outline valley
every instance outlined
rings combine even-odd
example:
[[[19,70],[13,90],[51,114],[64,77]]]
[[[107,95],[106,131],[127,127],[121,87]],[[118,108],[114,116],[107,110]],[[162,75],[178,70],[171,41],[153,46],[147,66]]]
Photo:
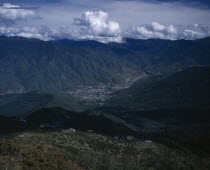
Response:
[[[210,4],[210,0],[0,0],[0,170],[210,170]]]
[[[6,37],[0,36],[0,48],[1,52],[0,59],[0,146],[0,169],[16,170],[33,169],[41,170],[46,169],[120,169],[151,170],[202,169],[206,170],[210,168],[209,160],[210,156],[210,57],[209,38],[190,41],[186,40],[173,41],[152,39],[148,40],[138,40],[126,38],[124,43],[111,43],[105,44],[94,41],[78,41],[70,40],[44,41],[19,37]]]
[[[125,89],[131,87],[134,83],[140,79],[144,78],[148,76],[146,73],[139,73],[139,75],[134,77],[135,76],[131,76],[131,75],[125,78],[125,81],[120,84],[116,85],[107,84],[109,85],[102,84],[97,86],[79,86],[78,89],[72,90],[73,91],[62,92],[69,94],[78,100],[82,102],[86,105],[88,106],[92,106],[96,107],[103,106],[107,100],[111,98],[114,94],[116,92],[120,90]]]
[[[125,43],[111,43],[105,44],[94,41],[75,41],[71,40],[47,41],[47,42],[35,39],[28,39],[20,37],[8,37],[0,36],[0,49],[1,53],[0,60],[1,67],[0,72],[0,93],[13,92],[22,90],[26,92],[36,90],[54,93],[64,91],[64,92],[76,90],[80,87],[88,87],[92,86],[97,87],[102,85],[114,87],[117,86],[126,86],[126,80],[132,80],[137,78],[145,73],[152,75],[168,75],[188,68],[193,65],[198,65],[207,66],[210,64],[209,55],[209,38],[192,41],[188,40],[179,40],[175,41],[163,40],[138,40],[125,38]]]

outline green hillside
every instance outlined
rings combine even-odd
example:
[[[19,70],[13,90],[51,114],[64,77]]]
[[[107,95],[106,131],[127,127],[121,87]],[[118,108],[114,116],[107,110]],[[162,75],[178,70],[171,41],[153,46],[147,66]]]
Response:
[[[46,169],[44,170],[60,169],[64,170],[75,169],[81,170],[86,169],[96,170],[100,169],[133,170],[152,170],[175,169],[208,169],[209,165],[208,159],[200,158],[188,151],[184,152],[176,148],[164,146],[155,142],[151,143],[147,143],[142,140],[140,141],[120,141],[103,135],[91,133],[86,133],[78,131],[74,132],[65,131],[42,133],[37,133],[29,132],[20,134],[8,139],[0,139],[0,169],[9,169],[13,170],[22,169]]]
[[[0,37],[0,63],[1,67],[0,72],[0,92],[7,92],[8,90],[15,91],[22,89],[25,90],[40,90],[49,92],[62,91],[66,91],[78,87],[78,85],[96,85],[102,83],[108,84],[109,83],[113,84],[122,81],[122,75],[131,73],[136,71],[133,65],[119,59],[109,52],[98,51],[94,49],[82,48],[77,49],[66,47],[55,42],[46,42],[34,39],[28,39],[17,37],[8,38],[6,37]]]
[[[151,110],[166,109],[201,108],[210,108],[210,67],[192,67],[188,69],[180,72],[179,72],[167,77],[159,76],[148,78],[143,79],[133,85],[131,88],[119,91],[114,96],[114,97],[107,101],[107,106],[120,106],[134,109],[135,110]]]
[[[1,95],[0,98],[0,115],[9,116],[15,116],[21,114],[28,114],[43,108],[54,107],[61,107],[69,110],[76,111],[82,111],[84,107],[73,98],[70,95],[66,94],[59,93],[55,94],[45,93],[39,93],[38,91],[34,91],[32,92],[20,94],[11,94]]]
[[[178,145],[183,148],[188,148],[193,151],[202,155],[206,155],[206,152],[210,154],[210,148],[208,144],[210,141],[210,124],[209,126],[210,118],[210,67],[200,67],[196,66],[180,72],[178,72],[169,76],[155,76],[144,78],[137,82],[130,88],[116,92],[114,96],[102,107],[98,108],[98,111],[118,117],[138,128],[139,134],[144,134],[144,135],[162,143],[170,145]]]

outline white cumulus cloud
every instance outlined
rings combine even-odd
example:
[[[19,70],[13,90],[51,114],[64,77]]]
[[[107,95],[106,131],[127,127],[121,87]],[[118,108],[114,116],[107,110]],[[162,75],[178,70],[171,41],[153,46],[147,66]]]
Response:
[[[117,41],[117,42],[122,40],[121,37],[121,30],[119,25],[117,22],[113,21],[110,20],[109,15],[108,13],[101,11],[97,11],[95,12],[91,11],[87,11],[79,18],[75,18],[73,22],[73,24],[79,27],[78,33],[78,38],[87,39],[95,39],[101,41],[109,41]]]
[[[209,37],[210,35],[210,27],[208,25],[194,24],[195,25],[191,25],[187,27],[183,30],[180,31],[183,32],[179,34],[181,34],[181,39],[192,39],[190,40],[203,38],[205,37]]]
[[[147,39],[166,39],[175,40],[177,35],[177,30],[173,25],[165,26],[160,24],[156,22],[152,22],[151,24],[143,26],[137,27],[133,27],[131,31],[126,32],[125,36],[132,37],[130,38]]]

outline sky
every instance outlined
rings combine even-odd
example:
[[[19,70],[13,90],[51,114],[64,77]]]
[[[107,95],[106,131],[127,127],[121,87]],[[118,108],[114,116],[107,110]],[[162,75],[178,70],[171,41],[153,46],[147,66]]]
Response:
[[[126,37],[140,39],[167,39],[172,40],[183,39],[192,40],[210,36],[210,2],[207,0],[146,0],[148,1],[140,0],[32,0],[0,0],[0,35],[13,36],[21,36],[29,38],[37,38],[43,40],[65,39],[86,40],[95,40],[106,43],[111,42],[123,42],[123,38]]]

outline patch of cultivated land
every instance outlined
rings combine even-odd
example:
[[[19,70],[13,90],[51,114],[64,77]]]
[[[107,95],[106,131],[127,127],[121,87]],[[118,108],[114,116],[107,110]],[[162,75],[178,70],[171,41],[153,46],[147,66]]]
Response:
[[[143,141],[127,141],[119,140],[98,134],[81,132],[78,131],[74,132],[68,130],[64,130],[59,132],[37,133],[31,133],[29,132],[20,134],[8,139],[0,139],[0,169],[9,169],[13,170],[26,169],[38,169],[42,170],[63,169],[61,170],[70,169],[136,169],[162,169],[208,169],[208,160],[203,160],[192,154],[167,147],[157,143],[146,143]]]

